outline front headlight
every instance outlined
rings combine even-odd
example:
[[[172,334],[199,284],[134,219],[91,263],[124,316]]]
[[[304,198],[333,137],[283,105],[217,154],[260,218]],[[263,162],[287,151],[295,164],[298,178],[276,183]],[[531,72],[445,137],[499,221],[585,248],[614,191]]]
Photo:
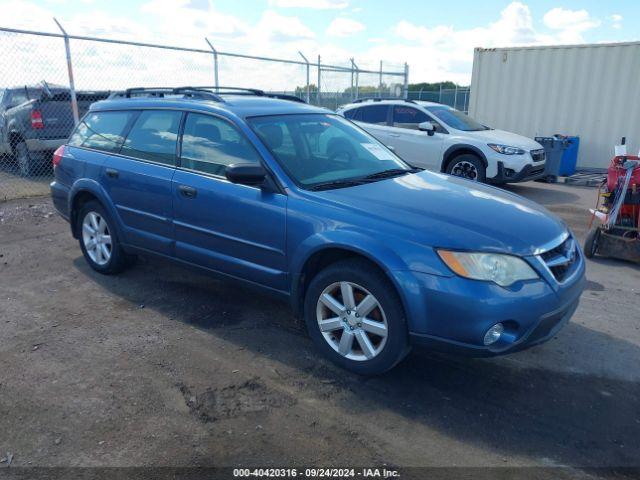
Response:
[[[538,278],[537,273],[522,259],[511,255],[473,252],[462,252],[443,250],[438,250],[438,254],[448,267],[457,274],[463,277],[476,280],[492,281],[499,285],[504,287],[509,286],[520,280],[529,280]]]
[[[502,154],[509,155],[522,155],[526,153],[523,149],[517,147],[505,145],[497,144],[486,144],[495,151]]]

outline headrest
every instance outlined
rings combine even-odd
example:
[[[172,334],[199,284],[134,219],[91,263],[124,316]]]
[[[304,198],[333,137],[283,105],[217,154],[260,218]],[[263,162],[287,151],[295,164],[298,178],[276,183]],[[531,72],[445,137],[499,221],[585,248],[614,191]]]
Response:
[[[194,136],[199,137],[205,138],[209,140],[214,142],[218,142],[221,140],[221,136],[220,131],[218,127],[209,123],[203,123],[205,122],[196,124],[194,131]]]

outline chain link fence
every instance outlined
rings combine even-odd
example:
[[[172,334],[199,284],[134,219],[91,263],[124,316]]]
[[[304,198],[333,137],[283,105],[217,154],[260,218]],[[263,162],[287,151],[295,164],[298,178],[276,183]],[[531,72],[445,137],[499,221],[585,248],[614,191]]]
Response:
[[[470,87],[457,87],[454,89],[443,89],[432,91],[408,91],[408,98],[412,100],[420,100],[434,102],[448,105],[467,114],[468,112],[470,94]]]
[[[408,67],[381,62],[377,65],[359,65],[353,60],[336,65],[325,62],[321,57],[307,57],[301,52],[296,59],[273,58],[218,51],[207,39],[203,39],[203,48],[190,48],[71,35],[59,24],[60,33],[50,33],[4,28],[0,27],[0,157],[0,201],[16,198],[48,194],[48,185],[51,180],[53,151],[66,141],[77,122],[93,102],[106,98],[113,92],[133,87],[224,86],[259,88],[271,92],[294,94],[313,104],[335,109],[341,105],[363,96],[404,96],[407,89]]]

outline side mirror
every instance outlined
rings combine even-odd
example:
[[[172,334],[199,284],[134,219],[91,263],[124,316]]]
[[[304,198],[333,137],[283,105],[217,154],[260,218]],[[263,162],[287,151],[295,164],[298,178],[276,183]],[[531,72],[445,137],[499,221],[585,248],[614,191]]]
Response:
[[[425,131],[430,136],[434,135],[435,131],[435,126],[432,122],[428,121],[424,121],[426,122],[423,122],[418,125],[418,129],[421,131]]]
[[[264,183],[267,173],[265,169],[260,164],[246,163],[239,163],[237,164],[232,164],[226,167],[225,175],[228,180],[233,183],[254,186],[259,186]]]

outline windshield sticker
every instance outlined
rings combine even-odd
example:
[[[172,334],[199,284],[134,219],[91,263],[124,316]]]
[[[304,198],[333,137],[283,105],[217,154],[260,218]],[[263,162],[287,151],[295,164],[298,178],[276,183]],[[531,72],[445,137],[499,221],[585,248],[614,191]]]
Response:
[[[365,148],[379,160],[396,160],[391,153],[382,147],[376,144],[370,143],[362,143],[361,145]]]

